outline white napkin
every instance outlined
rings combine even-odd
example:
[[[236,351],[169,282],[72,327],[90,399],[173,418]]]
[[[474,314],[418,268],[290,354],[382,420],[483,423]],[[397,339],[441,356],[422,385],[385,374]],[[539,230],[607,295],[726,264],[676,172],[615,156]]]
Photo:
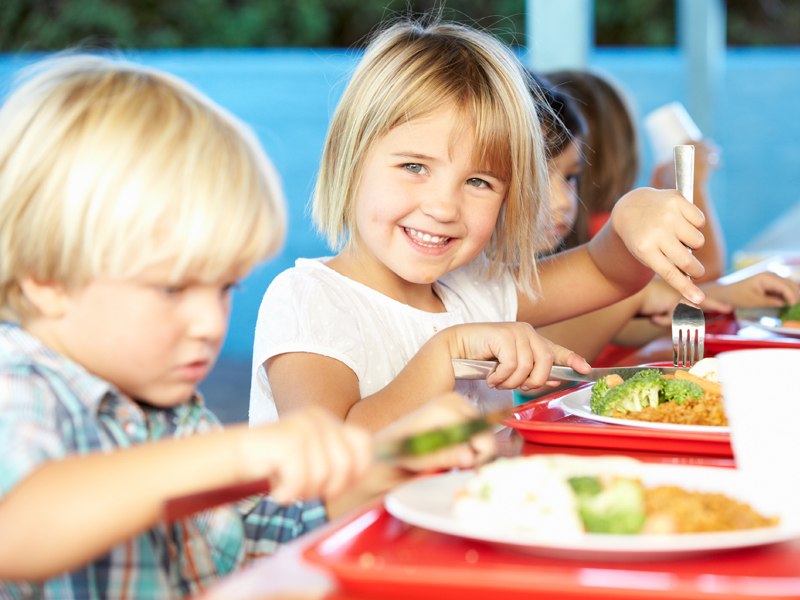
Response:
[[[796,468],[800,456],[800,387],[797,376],[800,371],[800,349],[756,349],[720,353],[718,357],[726,411],[729,420],[731,440],[736,464],[750,491],[766,506],[775,506],[784,517],[800,518],[800,469]]]

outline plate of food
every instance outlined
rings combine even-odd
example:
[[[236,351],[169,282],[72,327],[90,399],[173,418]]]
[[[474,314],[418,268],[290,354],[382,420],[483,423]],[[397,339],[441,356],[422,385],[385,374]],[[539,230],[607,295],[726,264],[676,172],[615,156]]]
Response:
[[[707,358],[700,361],[687,371],[676,372],[673,376],[662,374],[656,369],[645,368],[626,380],[614,375],[600,380],[590,388],[583,388],[561,398],[560,406],[564,412],[580,417],[605,423],[643,428],[701,433],[730,433],[718,377],[718,364],[716,358]]]
[[[742,328],[752,326],[769,332],[787,336],[800,337],[800,302],[792,306],[772,307],[738,308],[734,312],[738,325]]]
[[[393,490],[385,498],[386,509],[393,516],[412,525],[443,533],[507,546],[517,550],[562,558],[614,560],[661,560],[771,544],[800,537],[800,519],[772,498],[762,496],[742,479],[740,471],[710,467],[643,463],[632,458],[607,456],[537,455],[528,457],[500,458],[476,470],[449,472],[415,479]]]

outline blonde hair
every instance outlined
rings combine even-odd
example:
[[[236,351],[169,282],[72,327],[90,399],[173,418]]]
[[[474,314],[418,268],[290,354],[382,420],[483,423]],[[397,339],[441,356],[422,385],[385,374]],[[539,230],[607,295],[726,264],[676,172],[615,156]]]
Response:
[[[618,85],[609,77],[586,71],[559,71],[546,76],[556,89],[573,100],[575,106],[585,118],[589,128],[583,144],[585,162],[578,186],[578,193],[581,203],[573,234],[568,238],[566,246],[571,247],[589,240],[589,217],[594,214],[611,211],[616,202],[634,187],[640,167],[639,150],[639,134],[634,122],[632,102]]]
[[[0,109],[0,319],[17,321],[34,311],[17,284],[23,276],[78,289],[96,277],[128,278],[147,266],[166,260],[175,260],[172,276],[176,282],[187,273],[207,281],[216,280],[232,270],[243,273],[275,251],[282,241],[285,221],[284,204],[278,177],[254,134],[244,124],[183,81],[162,72],[121,61],[86,55],[71,55],[48,60],[34,69]]]
[[[488,276],[495,277],[509,269],[519,289],[534,298],[538,287],[535,257],[548,204],[542,200],[548,189],[547,166],[540,125],[527,76],[519,62],[504,45],[489,34],[462,26],[436,21],[426,24],[405,20],[388,27],[372,40],[346,89],[333,117],[327,136],[313,199],[313,215],[317,228],[325,235],[333,248],[340,248],[347,242],[352,243],[355,229],[355,201],[367,157],[374,146],[389,130],[401,123],[427,116],[445,107],[467,116],[465,126],[475,126],[475,158],[507,181],[508,191],[491,239],[485,250]]]

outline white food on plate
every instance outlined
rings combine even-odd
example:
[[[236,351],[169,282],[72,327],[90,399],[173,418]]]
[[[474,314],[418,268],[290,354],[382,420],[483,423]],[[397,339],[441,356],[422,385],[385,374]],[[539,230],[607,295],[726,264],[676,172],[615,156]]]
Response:
[[[689,373],[713,382],[718,383],[719,381],[719,364],[717,359],[713,357],[709,357],[701,360],[696,363],[689,369]]]
[[[586,476],[640,478],[641,462],[625,457],[584,457],[565,455],[544,455],[527,457],[501,458],[480,468],[464,489],[458,492],[454,500],[454,514],[460,520],[485,526],[507,527],[529,530],[542,537],[576,537],[584,534],[584,528],[578,512],[575,494],[567,481],[571,477]]]

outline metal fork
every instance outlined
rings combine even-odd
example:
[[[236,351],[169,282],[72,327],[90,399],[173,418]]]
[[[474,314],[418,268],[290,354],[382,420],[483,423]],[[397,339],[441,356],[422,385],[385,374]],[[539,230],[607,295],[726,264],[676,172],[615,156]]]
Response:
[[[705,318],[702,310],[682,297],[672,313],[673,366],[691,367],[694,363],[703,358],[704,350]],[[676,179],[676,188],[688,201],[693,203],[693,177],[695,148],[691,145],[679,145],[674,147],[674,156]],[[691,280],[690,275],[685,275]]]

